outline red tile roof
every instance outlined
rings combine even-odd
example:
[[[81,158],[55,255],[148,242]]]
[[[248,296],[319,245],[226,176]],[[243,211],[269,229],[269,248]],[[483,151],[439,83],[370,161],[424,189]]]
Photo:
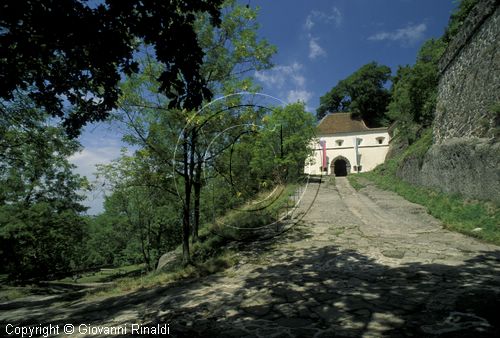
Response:
[[[388,128],[368,128],[362,119],[355,119],[352,117],[352,113],[330,113],[323,118],[318,124],[317,129],[318,134],[332,134],[339,133],[356,132],[374,130],[385,130]]]

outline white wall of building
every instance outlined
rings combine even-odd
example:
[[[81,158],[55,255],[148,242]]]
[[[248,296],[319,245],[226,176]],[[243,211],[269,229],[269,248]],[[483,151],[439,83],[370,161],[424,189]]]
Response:
[[[384,162],[387,153],[389,148],[389,135],[386,129],[381,130],[374,130],[351,133],[339,133],[332,135],[321,135],[315,140],[311,146],[315,149],[314,154],[306,163],[304,170],[306,174],[318,175],[321,174],[322,156],[322,149],[319,143],[320,139],[326,141],[327,166],[328,170],[325,174],[332,174],[332,162],[339,156],[347,158],[351,166],[351,173],[355,173],[354,166],[358,166],[356,159],[355,139],[362,139],[358,146],[359,162],[361,169],[359,172],[364,172],[372,170],[378,165]],[[343,141],[340,145],[338,141]],[[380,139],[382,143],[378,143]]]

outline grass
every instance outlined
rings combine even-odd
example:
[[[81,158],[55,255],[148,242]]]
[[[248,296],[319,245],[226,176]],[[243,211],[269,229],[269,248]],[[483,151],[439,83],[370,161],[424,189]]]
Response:
[[[431,142],[431,136],[428,131],[416,143],[412,145],[401,155],[388,161],[371,172],[357,174],[375,183],[381,189],[394,191],[409,201],[425,206],[430,214],[443,222],[447,229],[460,232],[467,235],[472,236],[484,241],[500,245],[500,210],[499,205],[493,202],[468,199],[461,196],[446,194],[436,190],[410,184],[399,179],[396,175],[397,169],[403,159],[410,157],[423,158]],[[349,179],[355,189],[359,189],[359,181],[352,175]]]
[[[422,164],[425,155],[432,145],[432,129],[429,128],[423,131],[419,139],[409,147],[406,150],[402,155],[403,158],[414,157],[419,159],[420,164]]]
[[[0,302],[4,302],[12,300],[19,298],[22,298],[33,294],[33,287],[31,286],[17,287],[13,287],[4,285],[0,285]]]
[[[348,175],[347,178],[353,188],[357,191],[358,191],[364,187],[365,187],[365,185],[359,182],[359,177],[357,176],[358,174],[354,175]]]
[[[333,230],[333,234],[338,237],[338,236],[342,235],[345,231],[343,228],[341,229],[335,229]]]
[[[335,175],[328,175],[326,178],[326,182],[328,187],[332,186],[335,187]]]
[[[251,228],[275,220],[276,216],[284,212],[291,206],[290,199],[298,186],[293,184],[278,187],[277,197],[272,204],[256,217],[254,213],[231,211],[221,218],[217,220],[216,224],[206,224],[199,230],[199,241],[191,245],[192,265],[182,266],[182,247],[180,246],[176,249],[177,255],[177,263],[170,271],[149,273],[139,277],[129,277],[117,279],[113,286],[88,295],[89,299],[107,297],[159,286],[171,285],[186,279],[197,278],[225,270],[238,263],[238,249],[231,237],[250,234],[244,229],[238,230],[227,225],[236,225],[240,228]],[[269,193],[261,193],[253,200],[241,207],[242,210],[249,209],[253,210],[265,205],[265,202],[255,203],[255,201],[262,201]],[[226,225],[222,227],[221,223]]]
[[[218,233],[224,237],[243,239],[249,239],[260,234],[253,230],[258,227],[264,227],[268,224],[275,222],[278,217],[285,214],[293,205],[290,198],[299,186],[295,184],[289,184],[285,186],[277,186],[270,198],[269,192],[264,192],[259,194],[251,201],[242,206],[237,210],[232,210],[226,213],[226,215],[215,220],[214,224],[210,224],[206,226],[207,230]]]
[[[133,264],[135,265],[130,265],[107,269],[101,269],[97,271],[85,273],[80,276],[76,279],[76,283],[98,283],[109,282],[116,279],[132,274],[141,274],[145,268],[145,264]],[[67,277],[62,279],[56,281],[56,282],[67,283],[75,283],[75,280],[71,277]]]
[[[86,297],[89,299],[97,299],[120,295],[130,292],[147,289],[160,286],[172,285],[183,280],[202,277],[217,272],[222,271],[234,265],[238,262],[236,252],[231,250],[225,250],[215,256],[205,260],[203,263],[195,263],[192,265],[183,266],[181,264],[176,268],[171,271],[158,273],[154,272],[138,277],[129,277],[118,279],[113,286],[91,293]]]
[[[123,266],[117,268],[101,269],[99,271],[89,272],[85,273],[78,277],[76,281],[71,277],[68,277],[50,282],[51,283],[64,284],[68,284],[68,287],[80,284],[103,283],[110,282],[117,280],[126,280],[125,276],[138,275],[143,274],[145,265],[143,264],[137,264],[133,265]],[[35,285],[15,286],[9,286],[5,284],[6,276],[1,274],[0,279],[0,302],[10,301],[15,299],[22,298],[33,295],[43,295],[52,293],[50,285],[46,286]]]

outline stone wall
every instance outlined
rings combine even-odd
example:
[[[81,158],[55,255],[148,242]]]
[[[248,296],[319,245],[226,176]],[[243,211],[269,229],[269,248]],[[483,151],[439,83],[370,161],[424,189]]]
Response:
[[[401,165],[397,173],[399,177],[410,183],[429,187],[438,188],[446,193],[459,194],[470,198],[500,201],[500,169],[499,165],[500,153],[500,143],[478,138],[469,139],[461,138],[454,138],[437,145],[433,145],[423,159],[409,156]]]
[[[470,13],[461,30],[450,43],[440,62],[440,77],[436,110],[436,115],[433,126],[433,144],[423,159],[409,157],[400,165],[397,175],[410,183],[437,188],[448,193],[458,193],[470,198],[500,201],[500,169],[499,116],[498,105],[500,101],[500,15],[499,0],[480,0]]]
[[[481,0],[471,12],[460,31],[450,43],[440,63],[440,69],[441,73],[438,90],[438,95],[434,125],[434,137],[437,144],[454,137],[466,138],[475,137],[481,137],[491,138],[496,134],[497,120],[493,105],[500,102],[500,8],[497,0]]]

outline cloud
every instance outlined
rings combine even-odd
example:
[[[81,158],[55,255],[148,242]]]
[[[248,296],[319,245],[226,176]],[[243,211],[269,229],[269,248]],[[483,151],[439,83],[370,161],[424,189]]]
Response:
[[[313,27],[320,23],[323,24],[329,24],[333,23],[338,28],[342,23],[343,18],[341,13],[339,9],[335,7],[331,7],[330,11],[326,12],[315,10],[311,11],[307,16],[304,25],[304,29],[308,32],[307,35],[309,51],[309,59],[313,60],[319,57],[327,55],[326,51],[319,43],[319,38],[314,36],[310,32],[312,31]]]
[[[87,177],[91,183],[96,181],[96,178],[94,174],[96,171],[96,164],[100,164],[109,163],[111,160],[120,157],[121,145],[117,140],[104,139],[99,138],[97,139],[93,139],[85,148],[69,157],[69,162],[76,166],[74,172]],[[101,189],[96,189],[86,194],[86,198],[83,204],[90,208],[87,213],[92,215],[97,214],[103,211],[104,193]],[[106,144],[106,146],[101,145]]]
[[[397,30],[390,32],[380,32],[368,37],[368,40],[377,41],[382,41],[387,40],[400,42],[404,46],[409,46],[413,45],[424,38],[424,34],[427,29],[425,22],[420,24],[414,24],[416,25],[408,24],[406,27],[397,29]]]
[[[294,90],[296,89],[288,91],[288,94],[286,100],[289,103],[302,102],[306,103],[311,99],[312,95],[312,93],[306,90]]]
[[[301,73],[303,65],[297,62],[295,62],[290,65],[282,65],[276,66],[270,70],[264,71],[256,71],[254,75],[259,81],[268,85],[271,85],[279,89],[283,88],[285,84],[292,84],[299,87],[303,87],[305,84],[305,77]]]
[[[89,177],[93,177],[96,170],[95,164],[105,163],[109,163],[113,158],[117,158],[120,154],[120,147],[116,147],[110,146],[112,147],[86,148],[79,152],[72,155],[69,159],[69,161],[77,166],[75,170],[78,174]]]
[[[305,22],[304,26],[306,30],[311,30],[313,27],[315,23],[314,22],[310,13],[306,18],[306,22]]]
[[[279,65],[267,71],[256,71],[254,75],[256,79],[263,83],[268,89],[276,93],[281,98],[288,103],[294,103],[298,101],[304,102],[306,105],[306,111],[311,109],[307,106],[308,102],[312,97],[313,93],[307,90],[307,85],[305,76],[303,74],[303,65],[297,62],[294,62],[288,65]]]
[[[333,23],[337,28],[342,24],[343,18],[342,14],[338,8],[332,7],[329,12],[324,12],[316,10],[311,11],[308,15],[304,24],[304,28],[309,31],[318,23],[328,24]]]
[[[311,59],[315,59],[318,57],[327,55],[326,51],[318,44],[319,38],[314,38],[316,37],[309,36],[309,58]]]

